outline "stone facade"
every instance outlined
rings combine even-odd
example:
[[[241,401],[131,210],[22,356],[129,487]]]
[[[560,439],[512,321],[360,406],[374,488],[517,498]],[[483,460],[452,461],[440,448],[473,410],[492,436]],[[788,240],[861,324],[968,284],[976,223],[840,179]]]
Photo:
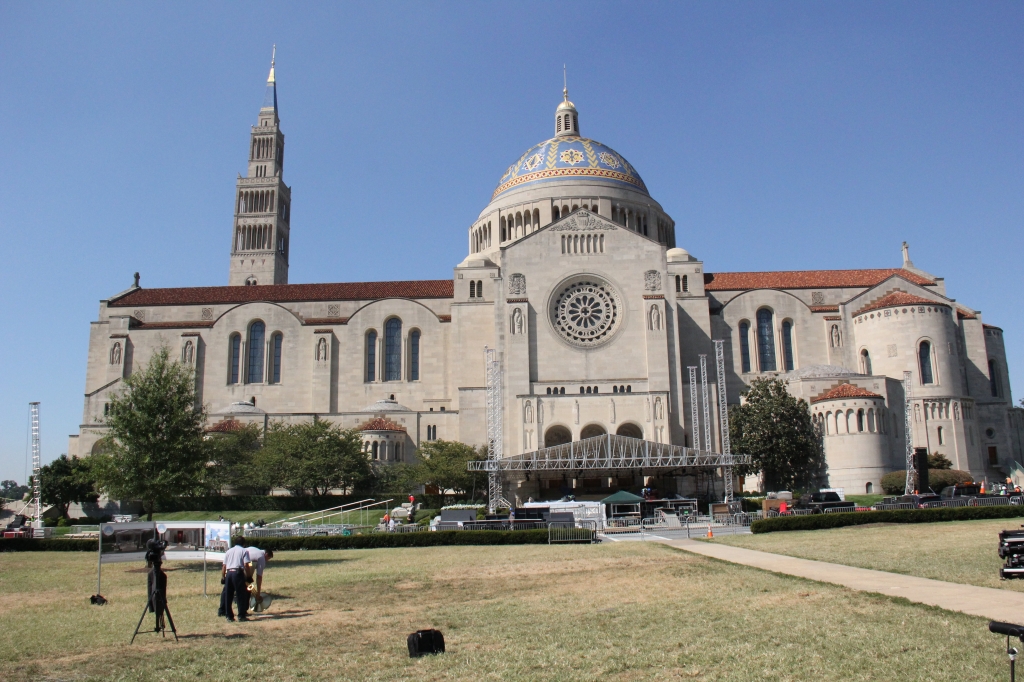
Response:
[[[556,136],[528,150],[506,171],[489,203],[468,229],[469,254],[446,280],[325,284],[287,284],[288,189],[281,180],[283,137],[278,129],[275,89],[254,128],[248,178],[240,178],[236,205],[244,208],[250,180],[266,192],[257,217],[270,227],[268,251],[253,252],[237,238],[251,216],[237,208],[228,286],[166,289],[131,288],[103,301],[91,330],[83,422],[70,447],[73,453],[88,455],[103,432],[104,409],[123,379],[164,344],[195,368],[201,398],[214,419],[306,421],[316,415],[346,428],[367,427],[363,441],[389,454],[379,460],[409,460],[421,442],[450,438],[478,446],[486,440],[484,347],[498,348],[504,369],[504,453],[513,454],[607,432],[684,445],[694,444],[687,369],[708,355],[712,401],[716,400],[712,339],[725,339],[728,401],[739,402],[741,389],[759,376],[780,376],[794,394],[807,399],[823,434],[831,484],[852,492],[879,491],[881,474],[904,465],[903,372],[913,373],[914,443],[945,455],[978,478],[1004,477],[1011,461],[1021,459],[1020,416],[1012,402],[1000,329],[983,324],[981,314],[947,298],[943,280],[913,266],[905,247],[902,267],[870,270],[727,273],[706,273],[703,262],[676,245],[676,224],[651,196],[635,168],[611,148],[580,136],[578,113],[566,96],[556,111]],[[665,484],[690,493],[695,482],[682,478]],[[539,494],[536,480],[514,492],[522,497]]]

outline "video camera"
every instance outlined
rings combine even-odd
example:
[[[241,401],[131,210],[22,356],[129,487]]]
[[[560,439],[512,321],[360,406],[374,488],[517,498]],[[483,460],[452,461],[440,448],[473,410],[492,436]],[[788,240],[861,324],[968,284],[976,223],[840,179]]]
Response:
[[[1024,578],[1024,530],[1007,530],[999,532],[999,541],[998,554],[1004,561],[1004,565],[1000,570],[1000,577],[1004,579]]]
[[[151,567],[156,563],[162,563],[163,554],[167,547],[167,542],[158,538],[147,540],[146,547],[145,559],[147,563],[147,567]]]

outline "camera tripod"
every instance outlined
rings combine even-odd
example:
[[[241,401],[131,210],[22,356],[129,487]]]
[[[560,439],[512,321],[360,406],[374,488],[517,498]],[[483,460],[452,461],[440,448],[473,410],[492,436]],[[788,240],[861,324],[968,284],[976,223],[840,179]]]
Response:
[[[166,615],[166,622],[169,623],[176,642],[179,641],[173,619],[167,605],[166,591],[166,576],[160,570],[159,564],[156,564],[150,575],[149,585],[150,591],[140,619],[133,634],[130,644],[134,642],[135,638],[139,633],[143,621],[152,607],[155,617],[155,626],[153,632],[160,632],[162,636],[166,637],[166,628],[164,619]],[[159,580],[162,576],[163,581]]]

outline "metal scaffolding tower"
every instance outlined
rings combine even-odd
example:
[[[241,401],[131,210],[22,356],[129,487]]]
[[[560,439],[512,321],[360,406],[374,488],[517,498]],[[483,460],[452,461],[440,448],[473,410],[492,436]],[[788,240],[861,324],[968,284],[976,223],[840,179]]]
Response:
[[[731,449],[729,429],[728,408],[727,404],[723,340],[714,340],[715,349],[720,429],[722,446],[721,451],[723,456],[727,457],[731,456]],[[723,468],[724,490],[724,502],[729,503],[733,502],[733,472],[731,466],[727,466]]]
[[[503,497],[500,469],[495,464],[502,459],[503,437],[502,383],[502,370],[497,350],[485,347],[486,399],[485,403],[488,445],[488,510],[493,515],[499,506],[512,507]]]
[[[694,449],[700,450],[699,418],[696,383],[696,366],[688,366],[689,377],[691,415],[691,430]]]
[[[707,379],[706,354],[699,355],[701,376],[702,401],[704,425],[704,441],[705,445],[704,449],[709,452],[714,451],[711,439],[711,425],[709,407],[709,401]]]
[[[903,379],[905,398],[905,424],[906,470],[905,495],[913,494],[916,489],[916,471],[913,465],[914,450],[913,443],[912,389],[912,372],[905,370]]]
[[[31,440],[31,446],[33,478],[33,498],[29,505],[33,510],[33,528],[43,528],[42,515],[41,490],[40,473],[41,463],[39,412],[39,402],[30,402]]]

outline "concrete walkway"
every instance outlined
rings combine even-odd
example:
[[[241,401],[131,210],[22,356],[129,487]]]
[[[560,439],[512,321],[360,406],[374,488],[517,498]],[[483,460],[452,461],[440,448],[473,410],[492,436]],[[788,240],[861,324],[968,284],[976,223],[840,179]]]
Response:
[[[846,587],[856,590],[904,598],[911,601],[993,620],[1015,623],[1024,623],[1024,593],[1013,591],[967,585],[810,560],[702,541],[683,539],[679,540],[657,540],[671,547],[732,563],[749,566],[768,571]]]

